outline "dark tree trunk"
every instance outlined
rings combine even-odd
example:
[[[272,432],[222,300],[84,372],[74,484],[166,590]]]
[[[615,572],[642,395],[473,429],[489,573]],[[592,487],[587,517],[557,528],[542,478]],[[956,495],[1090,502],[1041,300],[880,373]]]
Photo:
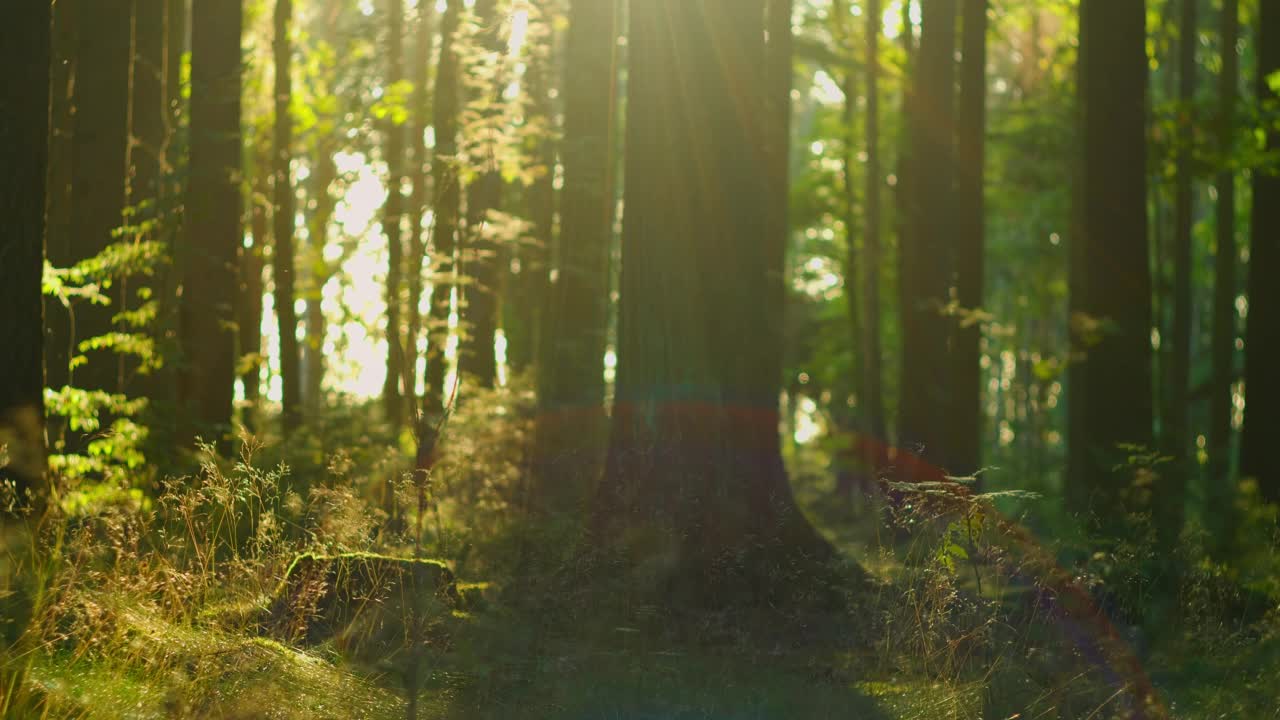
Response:
[[[843,167],[843,202],[845,234],[844,292],[848,317],[853,361],[850,386],[858,404],[857,410],[849,410],[842,398],[837,398],[835,412],[843,432],[855,439],[844,451],[837,478],[837,493],[850,498],[855,491],[856,479],[862,469],[856,466],[869,459],[861,456],[860,450],[868,446],[860,436],[865,427],[865,415],[862,406],[866,392],[866,376],[861,370],[865,362],[863,342],[865,336],[863,328],[865,313],[863,306],[861,266],[856,232],[858,213],[858,191],[855,183],[856,151],[858,144],[857,111],[857,79],[855,69],[845,69],[843,88],[844,151],[841,160]],[[845,1],[837,0],[834,7],[839,19],[839,29],[843,43],[852,48],[854,44],[854,20]]]
[[[407,355],[404,367],[404,394],[415,401],[410,405],[416,407],[417,368],[419,356],[419,342],[422,336],[420,304],[423,292],[428,227],[427,212],[429,205],[428,173],[429,157],[424,140],[427,127],[430,123],[429,82],[429,64],[433,46],[432,3],[419,2],[412,82],[414,86],[410,146],[412,192],[410,200],[410,238],[409,245],[406,349]]]
[[[240,176],[241,160],[241,33],[243,13],[240,3],[217,0],[193,0],[192,11],[190,154],[185,222],[184,281],[180,322],[184,365],[179,392],[190,437],[199,432],[213,433],[214,438],[224,438],[230,427],[235,369],[233,324],[238,283],[237,248],[242,244]]]
[[[75,87],[75,127],[72,137],[73,168],[71,189],[70,254],[67,264],[92,257],[114,242],[112,232],[123,224],[128,164],[132,0],[79,0],[74,11],[79,25]],[[122,388],[122,359],[107,350],[86,352],[89,362],[75,371],[71,382],[78,387],[116,392]],[[110,307],[81,302],[74,306],[72,342],[76,343],[113,331],[112,316],[120,310],[120,295],[116,292]]]
[[[1114,519],[1120,509],[1121,489],[1131,484],[1131,472],[1113,470],[1126,459],[1121,443],[1150,447],[1152,438],[1151,339],[1152,315],[1146,205],[1146,128],[1147,58],[1145,48],[1145,3],[1107,0],[1082,0],[1079,92],[1084,154],[1079,187],[1079,236],[1073,239],[1070,272],[1070,305],[1074,352],[1069,377],[1069,417],[1068,496],[1076,510],[1095,513],[1097,520]]]
[[[1271,274],[1280,264],[1280,173],[1271,167],[1253,173],[1253,216],[1248,281],[1249,308],[1247,322],[1245,375],[1246,403],[1242,441],[1241,472],[1257,479],[1264,497],[1273,502],[1280,501],[1280,457],[1272,445],[1280,435],[1280,374],[1275,369],[1280,366],[1280,285]],[[1280,0],[1260,0],[1259,15],[1257,92],[1260,101],[1275,102],[1278,95],[1267,82],[1270,76],[1280,71]],[[1280,132],[1273,129],[1267,133],[1267,149],[1272,152],[1280,150]]]
[[[72,216],[71,196],[74,159],[72,140],[74,133],[74,95],[77,61],[77,33],[74,2],[56,2],[53,7],[50,129],[47,188],[46,256],[55,267],[68,267],[74,260],[71,226]],[[66,310],[57,303],[49,308],[44,326],[45,348],[45,372],[49,387],[60,388],[69,383],[69,362],[73,353],[70,318]]]
[[[985,222],[984,216],[986,104],[987,18],[988,0],[964,0],[960,97],[957,119],[957,211],[955,296],[963,314],[976,311],[984,305]],[[954,372],[950,451],[950,470],[965,476],[977,472],[982,466],[981,442],[983,427],[981,380],[982,329],[975,317],[961,314],[954,341]]]
[[[882,163],[880,149],[880,74],[879,44],[882,31],[881,0],[868,0],[866,35],[867,97],[865,140],[867,151],[862,266],[862,281],[864,317],[862,346],[861,350],[864,394],[860,399],[864,412],[867,434],[877,448],[884,448],[887,433],[882,386],[881,280],[882,264]],[[873,467],[878,469],[884,460],[877,451]]]
[[[488,211],[499,209],[502,199],[503,183],[497,160],[489,151],[482,149],[477,179],[467,187],[467,244],[464,250],[464,271],[471,283],[464,286],[465,307],[460,313],[465,325],[460,346],[459,370],[464,374],[476,378],[484,387],[494,387],[497,377],[497,364],[494,344],[499,310],[498,300],[501,275],[499,266],[500,248],[490,238],[486,222]],[[503,24],[498,0],[476,0],[475,12],[480,24],[480,42],[489,52],[503,53],[506,39],[501,31]],[[500,77],[493,81],[493,102],[500,102],[505,85]]]
[[[300,369],[300,350],[298,340],[298,321],[295,306],[295,230],[296,200],[290,167],[293,149],[292,88],[292,42],[290,36],[293,12],[293,0],[276,0],[274,20],[274,136],[272,153],[274,254],[272,266],[275,285],[275,309],[278,325],[282,390],[282,428],[284,436],[289,436],[298,426],[302,420]]]
[[[441,20],[441,44],[436,76],[433,113],[435,144],[432,169],[433,207],[434,226],[431,239],[432,281],[431,305],[428,321],[428,345],[424,405],[424,414],[430,417],[440,413],[446,399],[446,349],[449,333],[448,323],[452,303],[460,196],[457,140],[459,103],[458,84],[458,60],[455,43],[460,21],[461,0],[450,0]]]
[[[51,57],[51,5],[47,2],[23,2],[9,9],[0,37],[0,64],[10,75],[0,88],[0,166],[5,169],[0,180],[0,243],[4,257],[0,267],[0,339],[0,378],[0,439],[9,446],[10,464],[0,470],[0,479],[13,480],[21,493],[30,491],[37,507],[44,493],[43,320],[41,286],[44,258],[46,194],[44,181],[48,170]],[[6,635],[22,628],[7,628]]]
[[[1235,147],[1239,73],[1239,0],[1224,0],[1222,9],[1221,50],[1222,65],[1219,77],[1218,149],[1222,166],[1215,183],[1217,191],[1216,216],[1216,249],[1214,263],[1215,280],[1212,329],[1212,387],[1209,405],[1209,438],[1210,468],[1206,493],[1206,516],[1211,536],[1223,548],[1230,544],[1218,541],[1227,537],[1232,524],[1234,489],[1232,470],[1232,414],[1237,352],[1235,346],[1238,335],[1236,300],[1239,290],[1236,227]]]
[[[132,77],[132,130],[131,134],[129,202],[135,207],[150,201],[154,206],[141,218],[155,217],[156,209],[154,205],[160,194],[164,145],[166,136],[165,57],[166,9],[164,0],[134,0],[134,47]]]
[[[770,177],[782,149],[768,83],[758,82],[767,72],[763,0],[660,0],[631,4],[625,236],[623,246],[617,399],[605,478],[596,504],[595,527],[600,538],[616,537],[621,528],[642,529],[670,538],[671,583],[714,603],[708,589],[736,577],[767,593],[782,579],[769,571],[801,556],[831,552],[795,507],[781,460],[778,403],[781,378],[780,287],[777,252],[783,244],[774,236],[777,182]]]
[[[902,320],[903,362],[901,390],[900,444],[928,462],[918,467],[931,476],[948,464],[947,424],[953,421],[948,390],[951,367],[948,355],[950,323],[943,313],[948,302],[952,263],[952,239],[954,210],[955,74],[956,0],[923,0],[921,41],[915,63],[909,123],[911,142],[909,165],[910,188],[906,210],[908,229],[902,247]]]
[[[395,431],[403,425],[405,406],[401,386],[404,372],[405,352],[402,319],[403,298],[402,293],[404,263],[401,224],[404,214],[404,205],[401,185],[404,177],[405,151],[405,128],[390,114],[383,122],[384,158],[387,165],[387,196],[382,223],[388,246],[388,271],[386,279],[387,320],[385,333],[388,346],[387,367],[383,396],[386,417]],[[387,74],[384,83],[385,87],[390,87],[404,80],[403,59],[403,0],[387,0],[388,30]]]
[[[549,286],[544,319],[538,390],[539,409],[534,464],[545,493],[554,495],[565,489],[581,492],[598,460],[605,421],[603,358],[606,346],[609,306],[609,267],[614,197],[614,112],[616,96],[616,12],[614,0],[573,0],[570,10],[565,65],[565,131],[562,149],[564,167],[557,277]]]
[[[1197,10],[1198,0],[1180,0],[1180,19],[1178,39],[1179,56],[1178,65],[1179,101],[1175,189],[1174,245],[1173,250],[1174,276],[1168,412],[1164,418],[1164,452],[1174,459],[1163,470],[1154,498],[1161,544],[1167,547],[1178,540],[1184,520],[1185,506],[1185,488],[1192,464],[1190,437],[1192,337],[1193,328],[1192,237],[1194,207],[1193,162],[1196,49],[1198,45]]]

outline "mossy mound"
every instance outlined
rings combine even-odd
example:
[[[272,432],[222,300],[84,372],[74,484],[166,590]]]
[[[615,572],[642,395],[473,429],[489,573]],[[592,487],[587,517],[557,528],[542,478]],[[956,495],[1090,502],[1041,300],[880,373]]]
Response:
[[[463,603],[453,573],[444,563],[434,560],[399,558],[365,553],[330,555],[304,554],[295,559],[270,603],[264,623],[265,632],[290,644],[313,646],[332,641],[337,650],[353,660],[380,663],[392,662],[403,653],[415,654],[424,645],[439,645],[447,640],[446,624]]]

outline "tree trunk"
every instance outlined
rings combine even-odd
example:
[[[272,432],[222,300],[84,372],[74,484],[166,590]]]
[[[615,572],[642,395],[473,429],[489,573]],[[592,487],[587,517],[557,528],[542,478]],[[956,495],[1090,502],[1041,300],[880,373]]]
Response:
[[[868,447],[861,436],[866,420],[862,405],[866,395],[865,376],[861,369],[865,363],[863,342],[864,336],[863,324],[865,312],[862,307],[860,262],[856,237],[858,194],[855,179],[857,136],[857,81],[854,69],[850,68],[845,71],[843,82],[844,105],[843,110],[844,132],[843,175],[845,241],[844,288],[849,324],[853,365],[850,385],[858,404],[857,409],[851,411],[840,397],[834,413],[841,419],[841,432],[853,437],[853,441],[844,452],[837,477],[837,493],[846,497],[852,497],[860,469],[857,465],[870,459],[860,457],[862,448]],[[834,6],[839,19],[838,29],[845,44],[852,48],[854,44],[853,18],[846,3],[838,0]]]
[[[1170,401],[1164,427],[1164,452],[1174,460],[1163,468],[1154,498],[1160,542],[1166,548],[1177,542],[1184,521],[1186,484],[1193,460],[1190,441],[1192,334],[1193,330],[1192,237],[1194,205],[1193,162],[1196,49],[1198,43],[1197,0],[1180,0],[1179,49],[1178,73],[1179,97],[1175,190],[1174,275],[1172,341],[1169,394]]]
[[[405,128],[394,116],[388,115],[383,121],[384,159],[387,165],[387,196],[382,223],[388,246],[388,270],[386,282],[387,321],[385,334],[388,347],[387,366],[383,395],[386,417],[394,432],[398,431],[404,420],[405,406],[401,386],[404,374],[405,348],[401,316],[403,304],[402,289],[404,264],[401,225],[404,214],[404,205],[401,185],[405,174]],[[387,0],[388,28],[387,73],[383,87],[391,87],[404,80],[403,59],[403,0]]]
[[[274,20],[274,133],[272,167],[274,207],[273,216],[275,251],[272,265],[275,285],[275,308],[278,324],[282,394],[282,431],[286,438],[296,429],[302,420],[298,321],[295,306],[295,283],[296,261],[294,248],[296,200],[291,170],[293,136],[292,101],[292,42],[290,36],[293,12],[293,0],[276,0]]]
[[[1215,183],[1217,189],[1215,273],[1212,331],[1212,389],[1209,404],[1209,435],[1210,469],[1207,480],[1205,515],[1211,538],[1221,547],[1229,547],[1229,542],[1221,542],[1231,533],[1234,504],[1234,484],[1232,472],[1232,419],[1237,350],[1238,324],[1235,302],[1239,291],[1236,228],[1235,147],[1239,73],[1239,0],[1223,0],[1221,38],[1222,65],[1219,77],[1219,104],[1218,149],[1222,166]]]
[[[549,285],[543,327],[534,467],[544,493],[555,494],[569,488],[568,497],[587,489],[589,472],[597,465],[606,417],[603,367],[609,312],[609,266],[614,200],[614,112],[616,97],[616,56],[617,20],[614,0],[573,0],[570,8],[564,80],[565,106],[563,154],[564,180],[561,202],[561,226],[556,280]]]
[[[75,90],[75,128],[72,138],[73,160],[70,231],[71,255],[64,260],[69,264],[95,256],[115,241],[111,233],[123,224],[128,164],[132,0],[79,0],[74,11],[80,28],[88,31],[78,33]],[[122,388],[122,358],[107,350],[86,352],[89,362],[75,371],[71,383],[78,387],[116,392]],[[113,332],[112,316],[119,311],[122,298],[116,291],[109,306],[78,302],[73,309],[73,343]]]
[[[246,405],[242,421],[249,431],[256,431],[256,416],[261,395],[262,339],[262,326],[264,285],[263,276],[265,265],[264,251],[268,244],[269,226],[269,175],[272,155],[270,145],[262,138],[255,143],[249,215],[251,246],[240,248],[240,267],[241,289],[239,294],[240,304],[238,315],[240,363],[252,357],[241,377]]]
[[[9,464],[0,470],[0,479],[13,480],[20,493],[30,492],[37,508],[44,493],[43,317],[41,288],[44,258],[46,194],[44,179],[48,170],[51,57],[51,5],[47,2],[26,2],[10,8],[0,39],[0,63],[11,75],[0,87],[0,106],[8,110],[0,115],[0,167],[5,168],[0,184],[0,243],[5,257],[0,264],[0,324],[0,378],[0,444],[8,445]],[[21,628],[8,628],[8,633],[21,632]]]
[[[151,202],[153,207],[141,215],[142,219],[155,217],[157,209],[154,205],[159,197],[166,129],[164,81],[165,83],[165,0],[134,0],[134,46],[132,76],[132,95],[129,203],[135,207],[145,202]]]
[[[446,355],[454,280],[457,230],[460,200],[457,135],[459,103],[458,86],[458,60],[455,43],[460,21],[461,0],[450,0],[441,20],[441,46],[437,70],[433,114],[435,144],[432,171],[434,229],[432,233],[432,288],[430,312],[428,322],[428,353],[423,414],[430,417],[440,414],[446,399]]]
[[[1247,322],[1245,377],[1246,402],[1242,442],[1241,470],[1244,475],[1256,478],[1264,497],[1273,502],[1280,502],[1280,458],[1271,445],[1280,434],[1280,375],[1275,371],[1280,365],[1280,285],[1270,275],[1280,264],[1280,174],[1273,168],[1253,172],[1253,216],[1248,281],[1249,308]],[[1280,71],[1280,0],[1260,0],[1259,15],[1257,90],[1260,101],[1275,102],[1278,96],[1269,84],[1268,77]],[[1272,152],[1280,150],[1280,132],[1272,128],[1267,134],[1267,149]]]
[[[410,136],[410,156],[413,162],[411,173],[412,189],[410,204],[410,240],[409,245],[406,349],[407,355],[404,365],[404,395],[415,400],[412,405],[416,407],[417,391],[417,368],[419,357],[419,342],[422,336],[420,307],[423,291],[424,263],[426,258],[428,194],[428,173],[429,157],[424,140],[427,127],[430,123],[429,82],[429,65],[433,42],[433,29],[431,19],[434,6],[429,2],[419,2],[413,73],[412,126]]]
[[[769,105],[773,92],[757,80],[766,72],[763,0],[657,0],[631,4],[628,146],[617,395],[607,466],[593,521],[599,538],[620,537],[619,531],[639,529],[644,537],[658,537],[670,560],[666,587],[650,588],[658,592],[692,592],[707,602],[723,602],[725,581],[746,580],[747,585],[768,595],[787,580],[769,571],[798,558],[831,552],[796,508],[781,461],[778,404],[781,376],[780,285],[776,252],[783,244],[768,234],[776,229],[777,181],[772,179],[781,137]]]
[[[956,0],[923,0],[922,33],[914,70],[912,112],[909,117],[911,144],[909,163],[910,190],[906,211],[908,228],[901,251],[903,296],[902,319],[903,355],[900,443],[927,462],[917,465],[926,476],[910,473],[916,479],[935,479],[948,464],[947,423],[953,421],[948,391],[950,367],[948,355],[950,324],[942,309],[948,304],[952,262],[953,196],[955,124],[954,63],[956,28]]]
[[[981,364],[983,328],[970,313],[978,311],[984,304],[985,223],[984,219],[987,33],[988,29],[988,0],[964,0],[960,99],[957,117],[957,214],[955,296],[962,312],[954,339],[954,372],[950,451],[950,470],[961,475],[971,475],[982,467],[981,443],[983,427]]]
[[[304,411],[315,417],[324,407],[323,381],[325,372],[325,345],[327,326],[323,310],[323,288],[336,270],[323,259],[324,247],[327,241],[329,228],[336,208],[336,201],[329,189],[337,177],[333,143],[330,138],[321,138],[316,149],[316,164],[310,177],[311,193],[314,203],[308,221],[308,237],[313,246],[311,260],[312,273],[306,299],[304,342],[302,349],[302,400]]]
[[[1121,489],[1132,485],[1132,471],[1120,469],[1128,453],[1120,449],[1121,443],[1150,447],[1152,440],[1151,339],[1152,315],[1146,205],[1146,134],[1147,58],[1145,48],[1145,3],[1107,0],[1082,0],[1079,92],[1084,154],[1079,189],[1079,236],[1073,239],[1070,269],[1070,305],[1075,357],[1069,371],[1069,417],[1068,496],[1076,510],[1095,513],[1096,520],[1114,520],[1121,509]]]
[[[56,2],[53,7],[50,130],[48,168],[45,254],[49,262],[57,267],[68,267],[74,260],[71,225],[73,215],[71,201],[73,181],[74,156],[72,141],[75,126],[74,97],[77,63],[77,32],[74,2]],[[69,381],[69,364],[72,353],[71,320],[66,310],[56,303],[49,310],[45,319],[44,333],[45,341],[45,372],[48,385],[53,388],[65,387]]]
[[[882,386],[881,284],[882,256],[881,240],[882,224],[882,163],[880,149],[880,74],[879,44],[882,31],[881,0],[868,0],[866,35],[867,97],[865,140],[867,151],[862,264],[863,316],[862,364],[864,396],[860,397],[868,435],[878,448],[884,448],[887,433]],[[871,468],[877,469],[883,464],[884,459],[878,451]]]
[[[461,313],[465,326],[460,348],[459,368],[462,373],[473,377],[486,387],[494,387],[497,377],[497,363],[494,344],[497,326],[499,286],[501,278],[499,267],[500,248],[490,239],[486,221],[488,211],[499,209],[502,199],[503,183],[497,160],[490,152],[483,151],[477,178],[467,187],[467,245],[464,249],[464,269],[471,283],[464,286],[465,306]],[[504,24],[500,15],[498,0],[476,0],[475,12],[480,24],[480,42],[488,52],[504,53],[506,39],[501,30]],[[494,78],[492,102],[501,102],[505,84],[501,78]]]
[[[179,392],[190,437],[199,432],[213,433],[212,438],[224,439],[230,427],[235,369],[233,322],[235,313],[237,281],[237,248],[242,244],[240,179],[241,155],[241,33],[243,13],[240,3],[217,0],[194,0],[192,7],[190,151],[185,226],[184,283],[180,323],[184,365]]]

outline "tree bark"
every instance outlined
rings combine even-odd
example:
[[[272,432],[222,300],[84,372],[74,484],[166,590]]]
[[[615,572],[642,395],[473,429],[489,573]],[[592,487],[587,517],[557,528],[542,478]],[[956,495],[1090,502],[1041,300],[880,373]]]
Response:
[[[1145,48],[1145,3],[1082,0],[1079,82],[1082,139],[1084,152],[1079,189],[1079,237],[1073,238],[1070,269],[1070,304],[1074,354],[1069,373],[1068,499],[1079,512],[1092,512],[1097,520],[1115,519],[1122,508],[1120,490],[1133,482],[1131,470],[1116,471],[1128,455],[1120,445],[1152,446],[1151,334],[1152,320],[1146,205],[1146,136],[1147,58]]]
[[[565,67],[565,132],[563,145],[564,181],[561,202],[561,227],[556,280],[549,285],[544,316],[534,465],[543,493],[550,495],[565,490],[583,492],[590,483],[589,474],[598,461],[606,417],[603,360],[606,346],[609,308],[609,265],[614,203],[614,112],[616,100],[616,50],[617,24],[615,0],[573,0],[570,8]]]
[[[72,141],[75,127],[74,94],[78,61],[77,50],[76,3],[63,1],[53,5],[50,133],[46,200],[47,204],[45,252],[49,262],[57,267],[69,267],[75,257],[71,228],[74,155]],[[53,305],[47,314],[44,327],[45,371],[48,385],[53,388],[65,387],[69,381],[69,362],[72,355],[71,321],[67,311],[59,305]]]
[[[980,364],[983,338],[982,327],[970,313],[978,311],[984,304],[985,256],[985,161],[987,33],[988,29],[987,0],[964,0],[959,112],[957,116],[957,217],[955,295],[962,312],[954,339],[954,372],[950,451],[950,471],[962,475],[975,474],[982,466],[981,442],[983,429],[982,388]]]
[[[1221,166],[1215,184],[1217,190],[1212,335],[1212,380],[1209,407],[1209,438],[1210,468],[1207,480],[1206,515],[1212,539],[1226,538],[1232,525],[1235,492],[1232,470],[1232,429],[1233,397],[1236,369],[1238,326],[1236,300],[1239,290],[1236,227],[1235,147],[1239,73],[1239,0],[1223,0],[1220,50],[1222,63],[1219,79],[1219,111],[1217,140]]]
[[[336,208],[336,200],[329,190],[337,177],[334,142],[331,138],[320,138],[315,152],[316,158],[310,179],[311,193],[314,203],[307,221],[309,242],[313,244],[310,283],[307,294],[304,324],[304,341],[302,349],[302,403],[305,411],[313,416],[324,408],[325,345],[327,325],[323,310],[324,287],[336,269],[323,260],[324,247],[327,241],[329,228]]]
[[[189,437],[203,431],[222,441],[230,429],[235,369],[233,322],[235,314],[237,279],[237,248],[242,244],[240,176],[241,172],[241,33],[243,14],[240,3],[217,0],[194,0],[192,7],[190,149],[185,223],[184,282],[180,322],[184,366],[179,390]]]
[[[881,277],[882,267],[882,160],[880,150],[880,70],[879,46],[882,29],[881,0],[868,0],[866,35],[867,98],[865,140],[867,151],[862,266],[862,280],[864,317],[862,346],[861,350],[864,396],[859,399],[863,407],[867,433],[877,446],[883,448],[887,439],[887,434],[882,385]],[[878,469],[884,460],[878,453],[873,467]]]
[[[72,137],[73,166],[71,192],[70,257],[57,259],[69,264],[95,256],[114,242],[112,233],[123,224],[128,166],[132,0],[79,0],[74,11],[82,32],[77,33],[77,65],[75,87],[75,127]],[[110,351],[98,350],[86,352],[89,362],[73,372],[72,383],[77,387],[115,392],[123,388],[123,360]],[[111,307],[79,302],[74,308],[72,343],[113,332],[112,316],[120,310],[121,295],[115,291]]]
[[[776,301],[782,294],[773,219],[778,184],[771,174],[781,151],[770,86],[757,80],[767,74],[763,0],[659,0],[630,5],[629,108],[617,395],[606,473],[596,504],[594,523],[598,538],[615,538],[628,529],[659,538],[670,559],[664,592],[687,592],[713,603],[728,582],[745,580],[748,586],[769,594],[786,581],[770,569],[831,552],[796,508],[781,461],[778,406],[782,346]]]
[[[47,2],[24,2],[12,7],[0,35],[0,63],[11,75],[0,87],[0,106],[8,110],[0,115],[0,167],[6,168],[0,179],[0,307],[6,308],[0,315],[0,378],[0,444],[8,445],[9,464],[0,470],[0,479],[13,480],[20,493],[29,494],[37,509],[44,494],[44,390],[42,278],[44,259],[46,192],[44,180],[48,171],[51,58],[51,5]]]
[[[417,34],[413,64],[413,78],[412,123],[410,137],[410,157],[413,162],[411,172],[410,225],[406,346],[407,356],[404,365],[403,394],[417,402],[417,368],[419,356],[418,346],[422,335],[420,305],[423,292],[423,282],[428,228],[427,213],[429,205],[428,171],[429,157],[424,140],[427,127],[430,123],[429,82],[429,66],[433,43],[432,4],[420,1],[416,28]]]
[[[1193,329],[1192,240],[1194,205],[1194,172],[1193,163],[1196,50],[1198,43],[1197,0],[1180,0],[1178,80],[1179,85],[1175,191],[1174,274],[1172,340],[1168,413],[1165,419],[1164,452],[1174,459],[1163,469],[1155,495],[1157,526],[1162,545],[1167,547],[1177,542],[1183,524],[1185,511],[1185,489],[1193,460],[1190,440],[1192,336]]]
[[[405,406],[401,385],[404,373],[405,349],[402,322],[403,297],[402,292],[404,263],[401,224],[404,214],[404,204],[401,185],[405,174],[405,128],[391,114],[383,122],[383,149],[387,170],[387,195],[382,224],[388,247],[388,271],[386,279],[387,320],[385,333],[388,349],[386,374],[383,393],[385,415],[393,430],[397,432],[404,422]],[[387,0],[388,31],[387,73],[383,87],[391,87],[404,80],[403,59],[403,25],[404,17],[403,0]]]
[[[295,251],[296,199],[291,170],[293,149],[292,88],[292,41],[290,36],[293,12],[293,0],[276,0],[274,20],[274,133],[272,167],[274,208],[273,217],[275,248],[272,266],[275,285],[275,308],[278,324],[282,394],[282,430],[285,438],[298,428],[302,418],[300,364],[295,284],[296,262]]]
[[[458,114],[459,110],[458,61],[455,43],[460,21],[461,0],[451,0],[441,19],[441,46],[437,70],[433,114],[435,144],[432,169],[434,224],[431,241],[432,277],[431,303],[428,324],[428,353],[423,413],[430,418],[440,413],[446,400],[446,356],[454,281],[460,194],[458,166]]]
[[[134,0],[134,43],[132,73],[132,96],[129,203],[135,207],[149,200],[153,205],[141,218],[155,217],[157,208],[153,206],[159,198],[166,130],[165,65],[165,27],[166,15],[165,0]]]
[[[502,201],[503,182],[496,158],[488,151],[479,160],[478,177],[467,187],[467,245],[464,249],[464,267],[470,283],[464,286],[465,306],[460,314],[465,323],[460,349],[459,368],[462,373],[473,377],[486,387],[493,387],[497,379],[497,363],[494,344],[499,310],[498,300],[501,275],[499,268],[500,247],[488,237],[487,216],[489,211],[498,209]],[[490,53],[505,52],[505,38],[500,31],[504,24],[500,15],[498,0],[476,0],[475,12],[480,24],[480,41]],[[495,78],[492,102],[500,102],[505,85],[501,78]]]
[[[861,436],[866,419],[862,406],[866,392],[866,376],[861,369],[867,360],[861,355],[865,353],[863,324],[865,314],[862,301],[862,276],[856,230],[858,214],[858,191],[855,183],[856,149],[858,145],[857,110],[857,78],[854,68],[847,68],[844,73],[843,92],[844,151],[841,159],[844,174],[842,186],[845,234],[844,292],[848,316],[853,364],[851,386],[859,407],[852,412],[840,398],[834,411],[842,426],[841,431],[854,439],[846,450],[837,475],[837,493],[851,498],[855,490],[856,478],[861,469],[855,466],[870,459],[861,456],[861,449],[868,447]],[[854,22],[848,6],[843,0],[837,0],[834,6],[843,43],[854,47]]]
[[[261,394],[262,340],[262,324],[264,285],[263,276],[265,265],[264,251],[268,244],[270,218],[268,209],[270,201],[269,178],[272,154],[270,145],[263,138],[255,142],[249,214],[251,246],[240,248],[240,304],[237,320],[239,332],[239,350],[240,362],[245,362],[245,358],[253,358],[241,376],[246,407],[241,421],[249,431],[256,431],[256,415]]]
[[[910,474],[916,479],[935,479],[948,464],[947,423],[957,421],[951,415],[949,346],[950,322],[945,316],[954,256],[949,242],[954,226],[955,68],[956,0],[923,0],[922,5],[922,32],[915,65],[909,122],[911,142],[909,165],[910,188],[906,220],[908,227],[902,248],[902,309],[903,363],[901,390],[900,443],[924,460]]]
[[[1253,208],[1248,283],[1249,310],[1247,315],[1245,378],[1246,402],[1242,440],[1241,473],[1258,480],[1263,497],[1272,502],[1280,502],[1280,458],[1272,445],[1280,434],[1280,375],[1275,371],[1280,365],[1280,286],[1270,274],[1280,265],[1280,176],[1274,168],[1264,168],[1253,172]],[[1280,0],[1259,0],[1257,91],[1260,102],[1276,102],[1278,97],[1269,84],[1268,77],[1280,71]],[[1280,150],[1280,132],[1272,128],[1266,133],[1266,150],[1273,152]]]

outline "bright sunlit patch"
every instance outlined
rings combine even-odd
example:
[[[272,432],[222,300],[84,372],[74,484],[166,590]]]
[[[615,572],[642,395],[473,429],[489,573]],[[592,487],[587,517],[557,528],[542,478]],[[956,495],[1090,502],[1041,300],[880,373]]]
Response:
[[[529,19],[529,14],[527,9],[519,9],[514,12],[511,17],[511,30],[507,47],[509,56],[513,57],[518,56],[525,42],[527,35]]]
[[[805,396],[800,396],[796,409],[794,439],[797,444],[805,445],[824,435],[824,427],[819,414],[817,402],[813,399]]]

